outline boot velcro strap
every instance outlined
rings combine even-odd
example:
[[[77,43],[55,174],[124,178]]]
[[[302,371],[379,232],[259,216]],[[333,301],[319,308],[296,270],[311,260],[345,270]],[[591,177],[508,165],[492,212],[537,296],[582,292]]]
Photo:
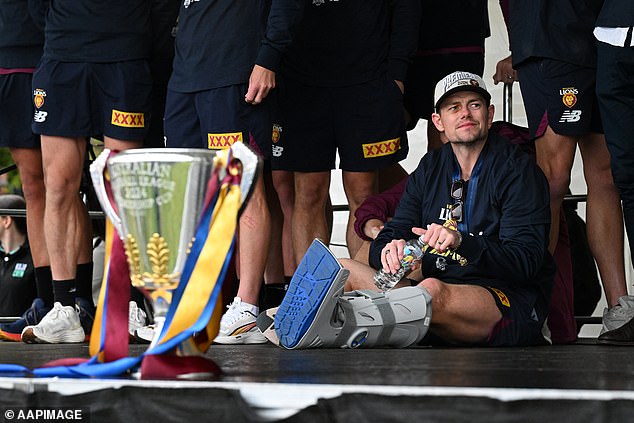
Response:
[[[382,320],[382,325],[372,327],[380,330],[379,334],[375,341],[367,346],[379,346],[387,344],[396,324],[396,318],[388,301],[384,294],[368,290],[359,290],[349,293],[345,295],[354,295],[369,298],[377,308]],[[336,338],[345,343],[359,327],[353,307],[351,303],[347,301],[339,301],[339,305],[343,308],[345,319],[340,335]]]

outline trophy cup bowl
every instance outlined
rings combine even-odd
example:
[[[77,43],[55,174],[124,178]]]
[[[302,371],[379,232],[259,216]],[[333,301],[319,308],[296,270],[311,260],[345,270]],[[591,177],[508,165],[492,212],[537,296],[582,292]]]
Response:
[[[127,150],[109,157],[109,151],[104,151],[91,166],[91,176],[100,202],[105,213],[112,222],[123,242],[129,267],[131,283],[142,291],[152,304],[155,324],[155,342],[161,329],[171,301],[172,291],[178,286],[185,262],[203,209],[208,183],[217,165],[215,152],[204,149],[155,148]],[[242,176],[240,184],[242,201],[246,200],[259,166],[258,156],[240,142],[231,147],[230,160],[239,159]],[[105,185],[103,173],[106,161],[112,194],[110,200]]]

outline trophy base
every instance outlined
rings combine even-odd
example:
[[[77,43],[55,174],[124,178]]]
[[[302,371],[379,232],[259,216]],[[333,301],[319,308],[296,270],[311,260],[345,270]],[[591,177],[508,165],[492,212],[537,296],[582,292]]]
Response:
[[[157,379],[166,379],[171,380],[175,379],[192,380],[216,380],[223,374],[220,368],[213,360],[200,356],[180,356],[165,354],[159,355],[148,355],[144,357],[140,371],[140,377],[142,380]]]

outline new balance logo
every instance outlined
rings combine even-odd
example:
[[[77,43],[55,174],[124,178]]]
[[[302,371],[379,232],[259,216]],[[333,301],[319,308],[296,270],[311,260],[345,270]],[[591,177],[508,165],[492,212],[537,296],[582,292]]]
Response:
[[[284,149],[283,147],[273,145],[272,148],[272,155],[275,157],[281,157]]]
[[[47,112],[43,111],[36,111],[34,114],[34,121],[40,123],[45,121],[48,114]]]
[[[581,110],[567,110],[563,112],[559,122],[562,123],[568,122],[568,123],[580,121],[582,112]]]

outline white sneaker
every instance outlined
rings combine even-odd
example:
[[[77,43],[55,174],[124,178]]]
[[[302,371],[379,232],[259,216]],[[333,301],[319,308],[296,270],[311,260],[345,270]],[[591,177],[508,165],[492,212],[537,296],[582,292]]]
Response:
[[[153,339],[156,333],[154,323],[149,325],[143,326],[135,330],[134,337],[139,341],[145,343],[150,343]]]
[[[53,307],[42,319],[37,325],[24,327],[21,337],[23,342],[30,343],[80,343],[85,341],[85,333],[81,325],[79,314],[75,307],[69,306],[62,306],[60,302],[55,302]]]
[[[215,343],[222,344],[257,344],[266,343],[267,340],[256,326],[256,319],[259,312],[259,307],[243,302],[240,297],[235,297],[232,303],[227,306],[228,311],[222,316],[219,333],[214,340]]]
[[[144,310],[143,310],[137,306],[136,302],[130,300],[129,305],[129,335],[134,336],[137,330],[144,327],[146,323],[147,316]]]
[[[602,321],[603,325],[600,334],[617,329],[622,326],[627,322],[634,318],[634,296],[627,295],[619,297],[618,304],[612,307],[604,309]]]

